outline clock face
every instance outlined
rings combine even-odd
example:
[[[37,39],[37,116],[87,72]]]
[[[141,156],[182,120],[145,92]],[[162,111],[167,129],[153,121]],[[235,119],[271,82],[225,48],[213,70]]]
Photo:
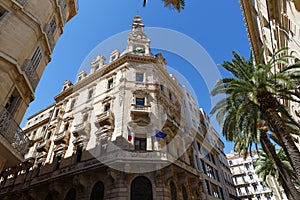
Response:
[[[139,54],[144,54],[145,52],[145,47],[142,45],[135,45],[133,49],[133,52]]]

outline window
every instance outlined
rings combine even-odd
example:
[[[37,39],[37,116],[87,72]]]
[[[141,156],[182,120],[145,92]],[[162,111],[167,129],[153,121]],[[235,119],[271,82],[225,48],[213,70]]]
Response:
[[[56,118],[57,117],[59,113],[59,109],[56,109],[56,111],[54,117]]]
[[[205,180],[205,185],[209,195],[211,195],[210,185],[209,184],[208,180]]]
[[[113,79],[110,79],[108,82],[108,89],[114,88],[113,87]]]
[[[68,130],[69,128],[69,123],[66,123],[64,127],[64,131]]]
[[[182,185],[182,192],[183,200],[188,200],[188,194],[184,185]]]
[[[249,176],[250,180],[253,180],[253,176],[250,172]]]
[[[257,191],[257,184],[253,184],[254,191]]]
[[[171,197],[172,200],[177,200],[177,190],[175,185],[173,181],[170,182]]]
[[[246,162],[245,167],[248,171],[249,169],[249,164],[247,163]]]
[[[172,93],[169,93],[169,99],[172,100],[173,100],[173,96]]]
[[[62,159],[62,155],[61,154],[59,155],[54,155],[54,163],[53,161],[54,165],[53,171],[54,169],[54,171],[59,169],[60,164]]]
[[[38,176],[40,172],[40,170],[42,166],[42,162],[39,162],[37,165],[37,167],[34,173],[34,177]]]
[[[247,186],[245,188],[246,193],[249,194],[249,190]]]
[[[1,5],[0,8],[0,20],[2,20],[4,18],[7,13],[7,12]]]
[[[146,138],[141,138],[135,137],[134,143],[135,147],[135,150],[146,150]]]
[[[93,90],[91,90],[93,89],[89,90],[88,95],[88,99],[91,99],[93,95]]]
[[[104,198],[104,186],[103,182],[100,181],[96,183],[93,187],[91,195],[90,200],[103,200]]]
[[[42,58],[42,53],[40,47],[38,46],[35,51],[31,59],[32,68],[35,72],[37,68],[40,63],[40,62]]]
[[[143,82],[144,80],[143,81],[144,75],[141,73],[137,73],[136,76],[136,81],[139,82]]]
[[[86,122],[88,119],[88,114],[86,112],[83,116],[83,122]]]
[[[136,98],[136,105],[140,106],[144,106],[145,104],[145,98]]]
[[[160,85],[160,89],[163,93],[164,89],[164,86],[162,85]]]
[[[19,105],[21,101],[21,98],[19,93],[17,89],[14,89],[13,93],[12,93],[7,102],[5,106],[6,110],[11,114],[15,114],[14,113]]]
[[[229,165],[232,165],[233,164],[231,160],[229,161]]]
[[[151,181],[147,178],[143,176],[139,176],[132,181],[131,186],[131,200],[143,199],[144,200],[152,200],[153,198],[152,185]]]
[[[74,108],[76,101],[76,99],[73,99],[71,102],[70,109]]]
[[[82,153],[83,147],[81,146],[77,146],[76,150],[75,159],[75,163],[76,163],[80,162],[82,157]]]
[[[65,200],[75,200],[76,198],[76,190],[73,188],[71,188],[68,192],[65,198]]]
[[[110,104],[106,104],[104,107],[104,112],[106,112],[110,110]]]
[[[53,34],[55,32],[56,28],[56,22],[55,17],[53,17],[49,24],[48,24],[46,28],[46,32],[49,34]]]

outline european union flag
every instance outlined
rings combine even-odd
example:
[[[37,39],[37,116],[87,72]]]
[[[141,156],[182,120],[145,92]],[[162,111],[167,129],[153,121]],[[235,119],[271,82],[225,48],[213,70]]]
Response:
[[[163,138],[164,139],[167,135],[167,134],[160,131],[156,130],[155,136],[159,138]]]

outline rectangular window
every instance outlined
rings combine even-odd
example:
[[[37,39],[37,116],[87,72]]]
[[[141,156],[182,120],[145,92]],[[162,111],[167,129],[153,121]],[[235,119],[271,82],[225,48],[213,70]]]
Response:
[[[78,146],[76,150],[75,159],[75,163],[77,163],[81,161],[82,153],[82,146]]]
[[[53,155],[55,156],[54,159],[54,163],[53,161],[54,165],[53,171],[54,169],[54,171],[59,169],[60,164],[62,159],[62,155]]]
[[[144,106],[145,104],[145,99],[143,98],[136,98],[136,105],[140,106]]]
[[[108,82],[108,89],[114,88],[113,87],[113,79],[110,79]]]
[[[205,180],[205,185],[209,195],[211,195],[210,185],[209,184],[208,180]]]
[[[56,25],[56,21],[54,16],[48,25],[48,33],[50,34],[54,34],[55,31],[57,26]]]
[[[14,89],[13,93],[12,93],[7,102],[5,106],[6,110],[12,115],[17,109],[17,108],[19,105],[21,101],[21,98],[19,93],[17,89]]]
[[[134,146],[135,144],[135,150],[146,150],[146,138],[141,138],[135,137]]]
[[[7,13],[7,10],[5,9],[1,6],[0,7],[0,21],[4,18]]]
[[[164,86],[162,85],[160,85],[160,89],[163,93],[164,89]]]
[[[76,99],[73,99],[71,102],[70,109],[74,108],[76,101]]]
[[[93,90],[89,90],[88,95],[88,99],[91,99],[93,95]]]
[[[136,76],[136,81],[139,82],[143,82],[144,81],[143,78],[144,80],[144,75],[141,73],[137,73]]]
[[[110,109],[110,104],[106,104],[104,107],[104,112],[111,110]]]
[[[31,59],[32,69],[32,70],[36,71],[36,70],[38,67],[42,58],[42,53],[40,47],[38,46],[35,51]]]

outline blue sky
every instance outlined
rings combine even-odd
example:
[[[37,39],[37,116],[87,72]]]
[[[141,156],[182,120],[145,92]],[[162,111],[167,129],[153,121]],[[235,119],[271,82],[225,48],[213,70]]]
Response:
[[[74,82],[81,65],[85,58],[99,43],[116,34],[130,29],[133,17],[137,14],[141,16],[146,27],[157,27],[170,29],[186,35],[194,40],[203,47],[215,63],[219,64],[226,60],[231,60],[233,49],[248,59],[250,52],[250,48],[246,30],[244,23],[241,9],[238,0],[229,1],[219,0],[204,1],[200,0],[186,0],[186,8],[180,13],[165,7],[162,1],[158,0],[149,0],[147,6],[143,9],[142,4],[143,0],[79,0],[79,13],[65,27],[64,32],[56,45],[52,56],[52,60],[46,68],[38,86],[35,95],[36,99],[31,103],[20,126],[23,127],[28,117],[54,102],[54,96],[59,93],[65,80],[70,80]],[[196,94],[199,106],[209,113],[211,106],[209,91],[204,82],[205,77],[197,76],[193,68],[187,60],[167,51],[161,51],[153,49],[153,53],[162,52],[167,60],[169,66],[170,66],[185,76],[190,83]],[[226,154],[232,150],[232,143],[227,142],[221,137],[226,146],[225,150]],[[223,77],[228,76],[228,74],[218,67]],[[221,128],[216,125],[216,128],[219,132]],[[206,66],[202,66],[202,70],[206,70]],[[193,49],[189,50],[193,53]]]

